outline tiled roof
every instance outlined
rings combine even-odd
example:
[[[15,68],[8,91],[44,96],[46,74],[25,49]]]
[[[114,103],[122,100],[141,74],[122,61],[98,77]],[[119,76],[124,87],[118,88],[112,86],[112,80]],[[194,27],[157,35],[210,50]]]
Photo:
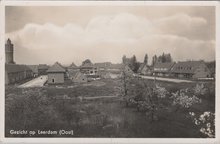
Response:
[[[62,66],[62,65],[57,62],[46,71],[50,73],[55,72],[65,72],[66,71]]]
[[[14,73],[19,72],[32,70],[27,66],[25,65],[11,64],[5,64],[5,69],[7,73]]]
[[[197,68],[200,64],[205,63],[202,61],[187,61],[183,62],[179,62],[176,64],[175,64],[171,70],[171,72],[176,73],[194,73]]]
[[[151,67],[144,63],[142,63],[139,68],[138,71],[139,72],[141,72],[144,67],[147,66],[148,69],[151,69]]]
[[[159,62],[155,64],[154,67],[154,71],[168,71],[172,68],[175,63],[174,62],[164,63],[159,63]]]

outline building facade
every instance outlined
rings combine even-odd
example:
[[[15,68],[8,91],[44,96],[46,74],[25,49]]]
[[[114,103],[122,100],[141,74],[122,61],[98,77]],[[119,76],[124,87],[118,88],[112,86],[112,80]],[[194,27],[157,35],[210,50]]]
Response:
[[[173,68],[171,70],[172,76],[178,78],[191,78],[195,79],[202,78],[207,78],[211,77],[211,73],[207,66],[206,65],[204,61],[186,61],[182,62],[179,62],[173,66]]]
[[[9,64],[5,64],[5,84],[14,84],[22,81],[26,79],[32,78],[33,77],[33,73],[31,69],[25,65]]]

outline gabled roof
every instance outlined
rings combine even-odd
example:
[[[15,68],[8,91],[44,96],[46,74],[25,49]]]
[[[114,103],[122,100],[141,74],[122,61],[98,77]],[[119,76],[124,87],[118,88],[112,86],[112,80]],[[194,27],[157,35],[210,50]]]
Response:
[[[73,77],[79,72],[81,71],[78,70],[68,70],[69,75],[72,77]]]
[[[179,62],[173,66],[173,69],[172,67],[171,72],[176,73],[194,73],[196,69],[197,69],[200,64],[205,64],[204,61],[185,61],[183,62]]]
[[[12,64],[5,64],[5,69],[7,73],[13,73],[26,71],[30,71],[31,70],[28,66],[24,65]]]
[[[73,61],[70,66],[67,68],[77,68],[77,67]]]
[[[142,63],[139,68],[137,72],[141,72],[142,71],[144,67],[146,67],[150,69],[151,69],[151,67],[144,63]]]
[[[63,67],[62,65],[57,62],[46,71],[49,73],[56,72],[60,72],[64,73],[66,71]]]
[[[154,71],[168,71],[172,68],[175,63],[174,62],[170,62],[164,63],[156,62],[158,63],[155,63],[154,67]],[[156,70],[159,69],[161,70]]]
[[[79,71],[75,74],[74,78],[76,78],[80,76],[86,77],[84,74]]]

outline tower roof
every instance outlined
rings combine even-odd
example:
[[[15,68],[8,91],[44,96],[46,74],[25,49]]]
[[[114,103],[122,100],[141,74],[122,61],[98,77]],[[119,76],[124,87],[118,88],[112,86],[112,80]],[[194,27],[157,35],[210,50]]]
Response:
[[[11,44],[11,41],[8,37],[7,42],[7,44]]]

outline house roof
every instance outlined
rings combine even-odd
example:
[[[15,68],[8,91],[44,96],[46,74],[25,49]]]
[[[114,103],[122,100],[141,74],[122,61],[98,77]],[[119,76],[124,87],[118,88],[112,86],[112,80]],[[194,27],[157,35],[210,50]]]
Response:
[[[44,64],[39,64],[38,67],[38,69],[48,69],[50,67],[48,65]]]
[[[101,68],[107,68],[111,66],[111,62],[104,62],[102,63],[95,63],[94,66]]]
[[[142,63],[139,68],[137,72],[141,72],[142,70],[145,66],[150,69],[151,69],[151,67],[144,63]]]
[[[173,62],[162,63],[158,62],[159,63],[155,63],[154,67],[154,71],[168,71],[172,68],[175,63]]]
[[[179,62],[173,66],[173,69],[172,67],[171,72],[176,73],[194,73],[196,69],[197,69],[199,65],[203,63],[205,64],[204,61],[187,61],[183,62]]]
[[[11,64],[5,64],[5,69],[7,73],[12,73],[26,71],[32,70],[27,66],[25,65]]]
[[[76,78],[80,76],[82,76],[86,77],[84,74],[79,71],[70,71],[69,74],[71,77]]]
[[[75,74],[74,78],[77,78],[79,76],[87,77],[79,71]]]
[[[62,65],[57,62],[55,64],[50,67],[47,71],[48,73],[59,72],[63,72],[64,73],[66,71]]]
[[[73,77],[79,72],[81,71],[78,70],[68,70],[69,75],[72,77]]]
[[[70,66],[67,68],[77,68],[77,67],[73,61]]]

